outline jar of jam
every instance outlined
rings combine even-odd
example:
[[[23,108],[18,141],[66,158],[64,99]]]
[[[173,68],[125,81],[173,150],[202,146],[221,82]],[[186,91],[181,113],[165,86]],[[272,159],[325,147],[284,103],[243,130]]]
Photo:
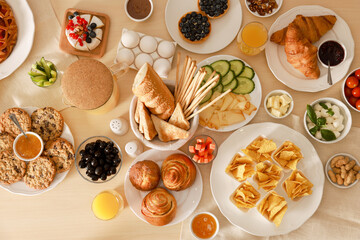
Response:
[[[329,62],[331,68],[339,65],[340,64],[345,60],[346,56],[346,51],[344,45],[339,42],[335,40],[327,40],[319,45],[318,52],[318,58],[321,63],[324,67],[327,67]]]

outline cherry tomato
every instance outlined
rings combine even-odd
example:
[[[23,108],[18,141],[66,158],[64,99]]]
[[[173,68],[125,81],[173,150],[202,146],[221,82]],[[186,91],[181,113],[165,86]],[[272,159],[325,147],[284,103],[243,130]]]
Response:
[[[357,100],[355,105],[356,109],[360,111],[360,99]]]
[[[346,86],[350,88],[354,88],[358,86],[359,82],[360,81],[356,78],[357,77],[351,76],[347,78],[346,82]]]
[[[359,99],[355,97],[352,96],[348,98],[348,102],[351,103],[349,104],[355,107],[356,105],[356,103]]]
[[[346,86],[345,85],[344,92],[346,97],[351,97],[352,95],[352,89],[351,89]]]
[[[355,75],[360,81],[360,69],[359,69],[355,71]]]
[[[360,96],[360,87],[359,86],[352,89],[352,95],[355,97],[359,98]]]

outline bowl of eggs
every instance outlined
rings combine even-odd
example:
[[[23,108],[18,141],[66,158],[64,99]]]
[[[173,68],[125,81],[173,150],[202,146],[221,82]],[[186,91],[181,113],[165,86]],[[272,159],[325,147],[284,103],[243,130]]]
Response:
[[[349,133],[352,123],[352,118],[349,110],[344,103],[334,98],[322,98],[315,101],[310,104],[308,104],[304,115],[304,126],[308,134],[315,140],[322,143],[326,143],[326,144],[339,142],[341,140]]]

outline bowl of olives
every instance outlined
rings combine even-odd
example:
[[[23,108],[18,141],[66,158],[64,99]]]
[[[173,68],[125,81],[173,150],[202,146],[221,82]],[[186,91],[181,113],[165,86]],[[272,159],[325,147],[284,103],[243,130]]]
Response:
[[[97,183],[103,183],[109,181],[115,177],[121,169],[122,161],[122,155],[120,147],[111,139],[107,137],[103,136],[94,136],[88,138],[81,143],[77,149],[75,155],[75,162],[76,168],[80,175],[86,180],[90,182]]]

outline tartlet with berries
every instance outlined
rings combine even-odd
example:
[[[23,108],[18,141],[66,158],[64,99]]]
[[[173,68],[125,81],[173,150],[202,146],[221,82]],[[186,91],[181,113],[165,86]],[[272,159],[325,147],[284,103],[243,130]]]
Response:
[[[189,12],[183,15],[180,19],[178,23],[178,27],[181,37],[186,41],[190,43],[201,43],[205,41],[209,36],[211,31],[211,24],[208,17],[203,14],[202,13],[193,11],[194,12]]]
[[[223,16],[228,10],[229,9],[230,1],[228,0],[198,0],[198,6],[199,10],[210,18],[213,19],[219,18]]]

